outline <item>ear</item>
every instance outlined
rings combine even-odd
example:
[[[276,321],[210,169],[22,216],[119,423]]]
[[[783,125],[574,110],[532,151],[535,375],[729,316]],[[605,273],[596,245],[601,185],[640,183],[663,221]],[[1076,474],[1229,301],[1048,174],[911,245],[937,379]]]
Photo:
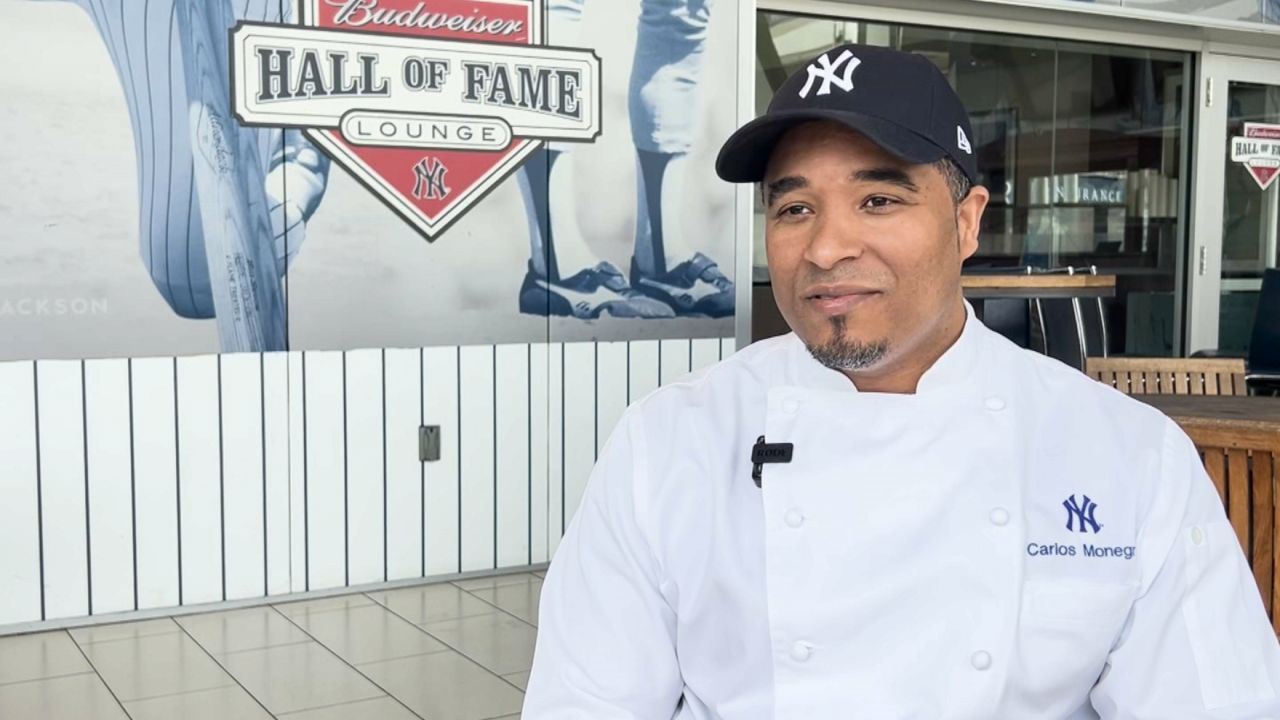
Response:
[[[959,233],[959,247],[962,260],[967,259],[973,255],[978,248],[978,241],[981,218],[990,198],[989,192],[986,188],[976,184],[957,208],[957,225]]]

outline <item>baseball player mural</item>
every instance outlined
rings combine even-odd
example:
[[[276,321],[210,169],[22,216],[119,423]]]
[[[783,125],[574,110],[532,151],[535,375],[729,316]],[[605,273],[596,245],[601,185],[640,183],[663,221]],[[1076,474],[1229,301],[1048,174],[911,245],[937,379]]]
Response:
[[[732,193],[709,176],[715,141],[732,122],[736,81],[703,82],[709,67],[727,76],[736,64],[735,12],[713,14],[711,0],[625,0],[617,5],[563,0],[0,0],[0,63],[10,66],[58,36],[57,62],[0,81],[19,112],[0,113],[0,157],[43,174],[41,186],[81,165],[79,154],[103,128],[104,164],[93,167],[93,211],[71,212],[58,202],[25,202],[20,181],[0,178],[16,227],[8,240],[0,235],[0,334],[19,338],[0,359],[165,353],[257,351],[540,341],[554,330],[561,339],[621,339],[730,335],[734,306]],[[112,300],[109,318],[28,318],[11,310],[56,281],[59,291]],[[59,116],[47,100],[62,84],[95,89],[95,110],[58,125],[74,143],[20,141]],[[113,68],[116,80],[72,78],[75,67]],[[127,120],[132,162],[116,152]],[[48,232],[49,244],[16,242],[32,232]],[[95,260],[72,266],[55,259],[64,253]],[[136,184],[119,182],[123,162],[136,173]],[[22,274],[17,268],[38,257],[42,272]],[[63,41],[54,26],[80,39]]]
[[[276,128],[242,129],[230,121],[225,63],[227,30],[238,21],[289,22],[292,3],[278,0],[70,0],[89,13],[110,54],[126,98],[134,136],[138,179],[140,255],[158,292],[178,316],[195,319],[216,318],[223,352],[284,350],[286,317],[279,280],[302,244],[305,224],[322,201],[330,164],[297,130]]]
[[[682,232],[666,232],[673,224],[662,206],[667,179],[684,174],[697,122],[697,101],[712,0],[643,0],[628,90],[629,117],[636,154],[636,211],[634,252],[630,260],[630,282],[614,264],[603,260],[594,264],[580,250],[585,247],[571,218],[549,214],[546,204],[551,192],[541,181],[556,189],[572,186],[570,146],[553,145],[524,168],[520,176],[532,233],[530,265],[521,293],[520,308],[525,313],[595,317],[602,313],[625,317],[656,318],[679,316],[725,317],[734,314],[734,284],[710,257],[689,247]],[[558,42],[578,44],[585,0],[550,0],[551,29]],[[561,278],[559,255],[569,250],[581,271]]]

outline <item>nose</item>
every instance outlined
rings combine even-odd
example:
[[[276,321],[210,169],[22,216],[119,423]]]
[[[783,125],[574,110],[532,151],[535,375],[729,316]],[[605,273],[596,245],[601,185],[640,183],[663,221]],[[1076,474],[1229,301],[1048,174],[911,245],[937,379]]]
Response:
[[[820,269],[829,270],[844,261],[861,257],[865,248],[860,232],[855,223],[834,214],[822,214],[811,224],[812,232],[804,253],[804,259]]]

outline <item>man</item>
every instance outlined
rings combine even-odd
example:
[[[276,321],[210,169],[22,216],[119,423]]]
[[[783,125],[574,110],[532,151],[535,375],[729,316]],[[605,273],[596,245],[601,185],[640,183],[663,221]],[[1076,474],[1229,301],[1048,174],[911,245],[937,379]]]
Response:
[[[570,213],[550,213],[548,203],[550,195],[573,195],[573,160],[567,144],[553,143],[523,166],[518,177],[531,232],[530,266],[520,289],[519,306],[522,313],[596,318],[605,313],[613,316],[656,319],[679,316],[726,317],[734,313],[735,286],[711,258],[691,247],[678,228],[678,212],[662,199],[680,198],[677,182],[684,176],[696,128],[699,91],[712,0],[642,0],[628,93],[631,134],[636,153],[636,220],[629,280],[612,262],[594,260]],[[577,45],[585,0],[550,0],[548,4],[552,41],[558,45]],[[563,278],[561,265],[581,269]]]
[[[183,69],[192,39],[184,36],[178,10],[197,3],[191,0],[74,0],[91,18],[106,45],[121,82],[133,129],[138,175],[140,255],[157,290],[177,316],[204,320],[215,316],[213,284],[206,249],[206,230],[200,212],[201,202],[193,162],[189,108],[194,100]],[[327,185],[330,162],[295,129],[261,128],[244,131],[254,134],[257,156],[242,159],[243,164],[257,163],[262,182],[245,186],[252,203],[264,206],[269,215],[272,237],[258,240],[272,244],[276,266],[268,276],[282,277],[299,250],[305,233],[305,223],[319,207]],[[293,3],[276,0],[220,0],[203,5],[207,15],[218,23],[213,38],[223,43],[215,52],[225,65],[227,29],[239,21],[290,22]],[[287,341],[282,334],[269,339],[266,347],[241,346],[233,336],[221,336],[222,351],[284,350]],[[283,318],[271,325],[283,329]]]
[[[777,303],[795,334],[755,344],[722,363],[653,393],[628,411],[600,458],[589,488],[546,578],[536,654],[523,718],[546,719],[1071,718],[1280,718],[1280,651],[1235,537],[1192,444],[1169,419],[1057,362],[1023,351],[980,325],[962,299],[960,263],[975,251],[987,190],[971,186],[975,173],[967,114],[941,73],[922,57],[852,44],[826,52],[785,82],[764,116],[741,128],[723,147],[716,170],[727,181],[762,181],[768,255]]]

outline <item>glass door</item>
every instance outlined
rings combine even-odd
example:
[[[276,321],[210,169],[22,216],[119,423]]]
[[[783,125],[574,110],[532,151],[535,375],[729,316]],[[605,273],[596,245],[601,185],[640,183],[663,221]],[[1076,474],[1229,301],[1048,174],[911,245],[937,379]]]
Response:
[[[1264,269],[1277,267],[1280,258],[1280,62],[1206,54],[1202,70],[1195,201],[1196,218],[1190,284],[1190,350],[1217,349],[1223,353],[1241,355],[1247,351]]]

